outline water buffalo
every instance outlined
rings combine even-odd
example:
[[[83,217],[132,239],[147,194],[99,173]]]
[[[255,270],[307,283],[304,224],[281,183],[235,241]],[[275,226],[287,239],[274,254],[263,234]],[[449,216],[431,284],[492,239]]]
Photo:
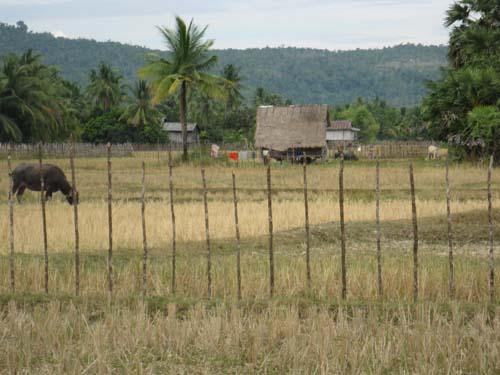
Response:
[[[19,203],[26,188],[27,188],[33,191],[40,191],[41,189],[40,169],[39,165],[33,164],[20,164],[12,171],[13,185],[12,193],[17,195],[16,196]],[[42,168],[43,173],[45,196],[46,200],[51,199],[53,192],[61,191],[66,197],[69,204],[73,204],[73,190],[64,173],[59,167],[49,164],[44,164]],[[75,193],[76,203],[78,203],[78,193],[76,190]]]

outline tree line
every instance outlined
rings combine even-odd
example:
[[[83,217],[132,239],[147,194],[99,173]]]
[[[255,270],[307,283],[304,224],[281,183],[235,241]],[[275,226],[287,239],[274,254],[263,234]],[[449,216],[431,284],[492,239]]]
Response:
[[[300,48],[267,48],[211,50],[218,60],[210,70],[214,74],[221,72],[225,66],[230,64],[239,67],[244,81],[242,93],[247,102],[251,102],[256,89],[261,86],[301,104],[330,103],[341,105],[352,103],[360,96],[365,100],[372,100],[378,97],[397,107],[419,105],[426,93],[425,80],[439,79],[439,69],[446,64],[447,47],[405,44],[381,49],[340,51]],[[94,40],[58,38],[49,33],[39,33],[30,31],[27,25],[20,21],[19,25],[0,24],[0,55],[12,52],[20,55],[30,48],[43,56],[45,64],[60,66],[61,76],[76,83],[81,87],[85,87],[89,82],[88,72],[100,61],[109,62],[112,67],[121,71],[126,82],[131,84],[135,81],[138,69],[146,64],[146,56],[152,52],[166,58],[169,53],[113,42],[98,42]]]
[[[147,55],[134,84],[128,84],[121,73],[104,62],[88,73],[88,84],[84,89],[62,78],[56,67],[43,64],[40,55],[29,50],[21,55],[8,54],[3,57],[0,73],[0,141],[31,142],[41,140],[47,141],[67,139],[71,134],[89,142],[167,142],[167,134],[162,130],[161,119],[182,123],[186,156],[186,122],[197,122],[202,131],[201,138],[216,142],[251,143],[254,137],[256,108],[260,105],[288,105],[296,102],[261,87],[256,88],[250,97],[244,97],[245,80],[240,67],[234,64],[228,64],[218,71],[219,58],[211,49],[213,41],[204,39],[205,29],[176,17],[175,28],[158,28],[168,48],[167,53],[152,53]],[[331,106],[331,119],[350,119],[355,127],[360,128],[360,141],[371,142],[378,139],[430,139],[451,143],[457,156],[481,156],[500,153],[500,14],[496,0],[458,0],[448,10],[445,24],[452,28],[448,53],[449,66],[443,69],[440,79],[428,82],[428,93],[421,107],[393,107],[378,96],[368,100],[360,97],[350,104],[338,104]]]
[[[424,119],[428,122],[429,133],[433,138],[449,142],[461,156],[467,155],[480,158],[494,153],[497,163],[500,157],[500,9],[498,0],[458,0],[447,11],[445,25],[451,28],[448,55],[449,64],[444,70],[440,79],[429,83],[429,93],[424,100],[423,105]]]

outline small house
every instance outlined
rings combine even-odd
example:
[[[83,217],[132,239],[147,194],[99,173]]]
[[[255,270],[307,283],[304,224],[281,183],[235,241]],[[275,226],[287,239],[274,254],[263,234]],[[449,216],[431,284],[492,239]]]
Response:
[[[163,129],[168,133],[170,142],[174,144],[182,144],[182,130],[181,123],[177,122],[168,122],[164,120],[163,123]],[[200,141],[200,131],[198,125],[195,123],[188,123],[186,127],[187,129],[187,144],[198,144]]]
[[[294,105],[292,106],[262,106],[257,109],[255,144],[256,148],[260,149],[263,154],[267,154],[272,158],[279,160],[292,159],[301,159],[304,154],[311,159],[320,158],[325,155],[326,145],[326,130],[329,125],[329,113],[327,105]]]
[[[349,120],[340,120],[331,122],[331,126],[326,129],[326,139],[328,143],[347,142],[353,142],[357,141],[358,137],[358,132],[361,130],[352,126],[352,122]]]

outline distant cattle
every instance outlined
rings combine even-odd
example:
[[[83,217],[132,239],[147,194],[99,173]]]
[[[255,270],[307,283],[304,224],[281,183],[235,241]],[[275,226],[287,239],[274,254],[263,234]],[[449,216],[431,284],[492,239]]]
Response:
[[[64,173],[59,167],[49,164],[44,164],[42,168],[44,184],[45,199],[51,199],[53,193],[59,191],[63,193],[70,204],[74,204],[73,195],[76,197],[76,203],[78,203],[78,192],[74,192],[71,186],[68,182]],[[21,202],[22,196],[26,188],[33,191],[41,191],[41,181],[40,166],[33,164],[20,164],[12,171],[13,186],[12,193],[16,195],[18,202]]]
[[[437,147],[437,146],[432,145],[428,147],[428,160],[434,159],[434,160],[443,158],[448,156],[448,149],[442,148]]]
[[[358,156],[354,153],[349,151],[347,151],[343,153],[344,160],[351,160],[356,161],[358,160]],[[337,151],[334,156],[336,160],[337,159],[341,158],[341,153]]]

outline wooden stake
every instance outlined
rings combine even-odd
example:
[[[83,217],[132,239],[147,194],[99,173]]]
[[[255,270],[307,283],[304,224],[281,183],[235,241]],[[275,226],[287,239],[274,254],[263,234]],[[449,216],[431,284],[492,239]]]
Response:
[[[307,287],[310,291],[311,287],[311,280],[310,257],[310,236],[309,217],[308,196],[307,173],[307,165],[306,156],[304,153],[303,162],[303,172],[304,194],[304,198],[305,220],[305,228],[306,250],[306,273]]]
[[[76,181],[74,160],[75,150],[74,139],[71,144],[70,151],[70,163],[72,183],[72,195],[74,219],[75,251],[75,292],[76,296],[79,296],[80,288],[80,264],[79,241],[78,214],[78,199],[76,187]]]
[[[42,146],[40,142],[38,146],[39,150],[39,160],[40,178],[41,188],[40,192],[41,198],[42,225],[43,231],[44,253],[44,285],[45,293],[49,294],[48,293],[49,289],[49,272],[48,267],[49,263],[48,254],[47,231],[46,224],[46,218],[45,195],[45,187],[43,174],[42,153]]]
[[[40,142],[38,145],[38,159],[40,171],[40,200],[42,208],[42,219],[43,241],[43,251],[45,264],[44,275],[44,283],[45,293],[49,294],[49,258],[47,242],[47,219],[45,211],[45,183],[43,177],[42,151],[42,145]]]
[[[160,164],[160,148],[159,137],[157,140],[157,160],[159,166]]]
[[[143,293],[144,298],[147,294],[147,266],[148,252],[146,231],[145,208],[146,207],[145,200],[146,187],[145,186],[145,164],[143,160],[142,165],[142,180],[141,207],[142,228],[143,240],[143,281],[142,285]]]
[[[171,290],[172,294],[176,294],[176,236],[175,213],[174,207],[173,184],[173,168],[172,164],[171,151],[169,151],[169,186],[170,204],[172,232],[172,269]]]
[[[490,301],[493,302],[495,294],[494,291],[494,281],[495,277],[494,270],[494,257],[493,250],[494,252],[493,223],[493,216],[492,195],[492,191],[491,187],[492,181],[492,173],[494,158],[491,154],[490,161],[488,171],[488,193],[487,191],[488,199],[488,214],[489,236],[489,281],[490,297]]]
[[[270,283],[270,296],[273,297],[274,295],[274,263],[273,240],[273,229],[272,206],[272,200],[271,177],[271,173],[270,164],[268,164],[267,169],[268,207],[269,236],[269,251]]]
[[[9,257],[10,279],[10,288],[12,293],[16,292],[15,291],[15,276],[14,263],[15,259],[14,246],[14,225],[13,202],[13,181],[11,161],[10,147],[9,145],[8,157],[8,161],[9,183],[10,181],[8,198],[9,200],[9,238],[10,252]]]
[[[207,294],[208,298],[211,298],[212,292],[212,286],[211,263],[211,248],[210,244],[209,225],[208,205],[207,198],[207,191],[205,174],[205,170],[202,166],[201,173],[203,185],[203,195],[205,214],[205,230],[206,234],[207,254],[207,279],[208,283]]]
[[[107,264],[108,266],[108,289],[110,296],[112,296],[113,288],[113,268],[112,264],[113,244],[112,207],[112,178],[111,149],[111,145],[109,142],[107,145],[107,159],[108,181],[108,239],[109,243]]]
[[[240,252],[241,248],[240,237],[239,225],[238,214],[238,203],[236,191],[236,178],[234,172],[232,173],[233,193],[234,210],[235,224],[235,230],[237,247],[236,258],[237,283],[237,294],[238,300],[241,300],[241,265]]]
[[[446,192],[447,219],[447,232],[449,252],[449,296],[454,299],[455,293],[454,267],[453,250],[452,225],[451,216],[451,199],[449,179],[449,160],[447,157],[446,162],[446,170],[445,174]]]
[[[377,271],[378,295],[380,299],[383,295],[383,291],[381,261],[381,237],[380,214],[380,163],[377,157],[376,166],[376,231],[377,261]]]
[[[346,267],[346,238],[345,233],[344,210],[344,185],[343,181],[344,171],[344,155],[342,149],[340,162],[339,181],[339,199],[340,219],[341,241],[341,266],[342,288],[342,299],[346,299],[347,293]]]
[[[415,195],[414,174],[413,169],[413,165],[411,162],[409,167],[410,185],[411,198],[412,208],[412,213],[413,235],[413,261],[414,265],[413,270],[413,299],[416,303],[418,299],[418,293],[419,289],[418,282],[418,237],[417,216]]]

